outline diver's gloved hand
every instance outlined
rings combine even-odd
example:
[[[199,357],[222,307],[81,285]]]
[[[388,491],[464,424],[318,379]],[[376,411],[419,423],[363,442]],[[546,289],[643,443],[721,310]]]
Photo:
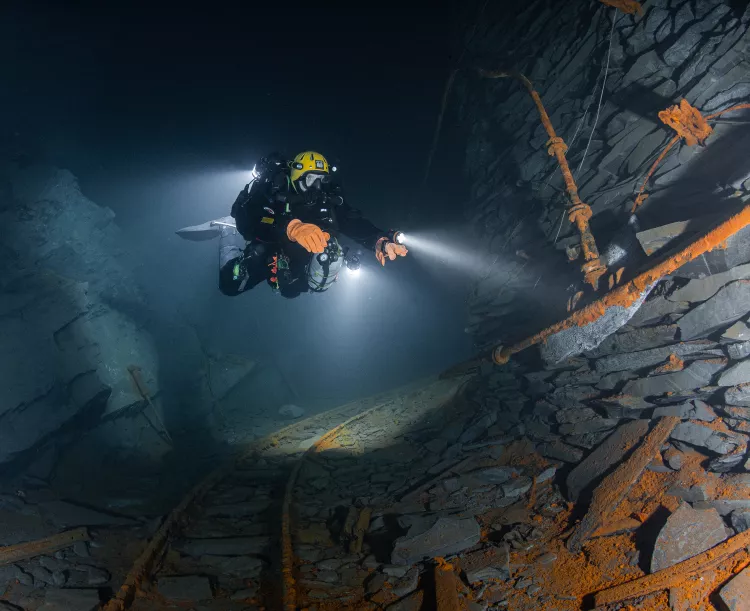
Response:
[[[309,252],[316,253],[322,253],[324,250],[330,238],[330,234],[324,231],[316,225],[307,223],[303,223],[298,219],[294,219],[288,224],[286,233],[290,241],[298,243]]]
[[[405,256],[408,252],[407,248],[404,246],[388,240],[387,238],[383,237],[378,240],[375,247],[375,252],[377,260],[384,266],[385,265],[386,257],[391,261],[395,260],[398,256]]]

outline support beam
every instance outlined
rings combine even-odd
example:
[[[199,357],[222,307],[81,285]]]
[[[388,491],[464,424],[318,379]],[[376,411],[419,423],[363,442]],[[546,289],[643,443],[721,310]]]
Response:
[[[666,417],[660,419],[653,430],[646,437],[642,443],[633,453],[629,459],[624,462],[610,475],[603,480],[595,490],[589,510],[568,541],[567,546],[571,552],[579,552],[582,546],[598,529],[607,524],[612,513],[623,500],[634,484],[668,438],[674,428],[681,420],[676,417]]]
[[[53,553],[57,551],[71,546],[78,541],[89,541],[90,539],[87,529],[82,527],[33,541],[10,546],[0,547],[0,566],[11,564],[18,561]]]
[[[712,570],[722,563],[741,553],[750,558],[746,548],[750,547],[750,531],[745,531],[733,537],[708,550],[672,566],[654,573],[599,592],[595,596],[595,603],[597,607],[609,605],[639,596],[645,596],[683,583],[690,578]]]

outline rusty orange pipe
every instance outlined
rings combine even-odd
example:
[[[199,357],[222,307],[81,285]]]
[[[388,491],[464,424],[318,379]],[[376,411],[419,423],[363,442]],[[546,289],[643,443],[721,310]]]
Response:
[[[590,206],[581,201],[576,184],[566,158],[567,145],[556,133],[540,97],[527,77],[520,73],[509,71],[492,71],[479,68],[477,73],[486,78],[503,78],[510,77],[518,79],[525,86],[532,98],[538,110],[543,125],[549,137],[548,146],[548,153],[556,158],[561,170],[571,204],[568,213],[570,222],[575,225],[580,235],[581,247],[584,257],[583,271],[585,280],[596,290],[600,279],[608,270],[602,261],[592,232],[589,223],[592,213]]]
[[[509,347],[497,346],[493,352],[493,359],[496,364],[505,364],[513,354],[544,341],[552,335],[574,326],[585,326],[599,319],[612,306],[628,307],[635,303],[645,289],[664,276],[673,272],[686,263],[722,245],[730,237],[750,224],[750,205],[746,205],[738,214],[731,217],[706,234],[677,253],[646,271],[565,319]]]

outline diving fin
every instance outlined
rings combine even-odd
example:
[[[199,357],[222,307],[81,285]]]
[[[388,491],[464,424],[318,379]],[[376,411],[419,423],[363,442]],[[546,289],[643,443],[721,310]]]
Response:
[[[193,241],[203,241],[212,239],[220,236],[222,227],[237,227],[234,218],[230,216],[218,218],[198,225],[181,228],[176,231],[177,235],[185,239]]]

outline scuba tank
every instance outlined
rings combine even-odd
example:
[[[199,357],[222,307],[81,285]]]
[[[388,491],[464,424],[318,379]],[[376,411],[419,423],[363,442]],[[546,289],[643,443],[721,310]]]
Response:
[[[324,251],[313,256],[308,264],[306,277],[308,285],[311,291],[316,292],[323,292],[329,289],[332,284],[336,281],[341,270],[345,262],[345,252],[339,244],[335,237],[331,237]]]

